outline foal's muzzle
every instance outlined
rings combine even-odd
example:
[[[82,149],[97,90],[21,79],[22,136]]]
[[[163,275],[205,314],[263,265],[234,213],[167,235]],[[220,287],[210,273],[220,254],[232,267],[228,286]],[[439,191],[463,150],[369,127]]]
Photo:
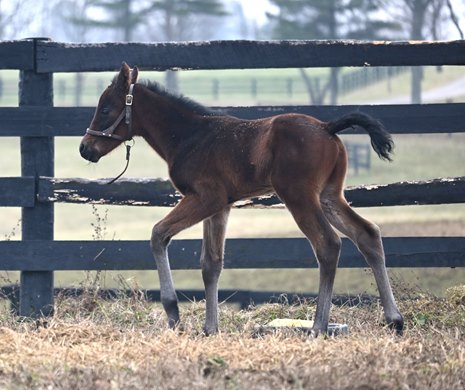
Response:
[[[79,148],[80,154],[85,160],[95,163],[99,161],[100,157],[93,148],[91,148],[87,145],[83,143],[81,143]]]

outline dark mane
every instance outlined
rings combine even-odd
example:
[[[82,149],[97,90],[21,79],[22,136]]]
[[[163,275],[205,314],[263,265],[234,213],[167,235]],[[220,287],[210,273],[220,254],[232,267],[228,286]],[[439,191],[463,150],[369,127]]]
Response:
[[[163,96],[169,99],[176,101],[177,104],[182,106],[189,110],[201,115],[205,115],[210,116],[218,115],[218,113],[191,99],[182,95],[178,95],[170,92],[163,87],[163,86],[156,82],[145,80],[143,80],[137,83],[145,86],[150,90],[158,95]]]

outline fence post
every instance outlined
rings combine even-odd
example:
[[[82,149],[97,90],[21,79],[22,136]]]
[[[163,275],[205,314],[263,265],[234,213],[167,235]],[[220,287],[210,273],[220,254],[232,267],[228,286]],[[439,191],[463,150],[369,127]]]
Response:
[[[212,95],[214,100],[218,100],[219,96],[219,86],[220,88],[219,80],[215,78],[212,81]]]
[[[22,271],[20,278],[20,300],[19,315],[31,317],[48,316],[53,313],[53,271]],[[33,176],[38,181],[39,176],[54,177],[54,137],[28,137],[21,137],[21,168],[22,176]],[[53,78],[51,73],[40,74],[33,70],[20,71],[19,106],[23,107],[32,106],[43,106],[48,107],[53,106]],[[34,207],[22,208],[22,240],[54,240],[54,209],[52,203],[36,203]],[[49,40],[42,38],[34,38],[34,57],[36,54],[38,41]]]

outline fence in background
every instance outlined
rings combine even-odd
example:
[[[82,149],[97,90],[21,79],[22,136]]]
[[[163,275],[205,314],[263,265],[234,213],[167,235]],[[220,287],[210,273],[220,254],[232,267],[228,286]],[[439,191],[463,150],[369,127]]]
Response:
[[[148,241],[55,241],[53,235],[55,202],[95,203],[164,206],[173,206],[179,198],[168,182],[154,179],[125,180],[106,187],[100,180],[54,179],[54,136],[80,136],[89,123],[94,109],[85,107],[53,107],[53,73],[118,70],[122,61],[150,70],[183,69],[218,69],[361,66],[465,65],[465,41],[437,42],[387,42],[383,43],[348,41],[227,41],[155,44],[130,43],[98,44],[67,44],[38,39],[22,41],[0,42],[0,69],[20,69],[19,107],[0,107],[0,136],[21,137],[21,177],[1,177],[0,206],[22,207],[22,241],[0,241],[0,270],[21,270],[19,314],[28,316],[47,315],[53,312],[53,271],[58,270],[102,270],[155,269]],[[391,132],[396,134],[453,133],[465,131],[464,118],[465,104],[452,104],[356,106],[270,106],[221,108],[228,113],[246,118],[255,118],[287,112],[295,112],[313,115],[325,121],[351,111],[363,111],[380,119]],[[465,177],[355,188],[345,193],[354,206],[378,206],[453,203],[465,203]],[[301,268],[318,267],[306,239],[262,239],[227,240],[224,268]],[[384,239],[387,265],[391,267],[465,267],[465,237],[396,237]],[[199,269],[200,240],[175,240],[169,249],[173,269]],[[340,267],[365,267],[364,261],[351,243],[344,239]],[[237,207],[266,207],[280,203],[276,197],[271,196],[238,203]]]
[[[310,101],[310,97],[302,79],[298,77],[297,72],[295,77],[283,77],[266,78],[248,77],[230,80],[216,77],[197,79],[179,80],[180,92],[188,96],[193,95],[213,101],[217,101],[232,94],[247,97],[252,101],[263,102],[269,101],[271,95],[274,101],[279,97],[284,101]],[[347,94],[386,80],[389,89],[391,79],[408,71],[408,67],[367,67],[343,73],[341,71],[338,76],[339,82],[338,96],[342,97]],[[71,102],[75,106],[81,106],[85,97],[93,96],[95,101],[108,83],[108,79],[103,76],[93,80],[91,85],[87,84],[84,78],[79,76],[75,78],[56,80],[54,94],[59,101]],[[0,75],[0,104],[6,104],[17,100],[17,82],[9,77],[5,78]],[[329,76],[311,76],[315,87],[318,91],[329,82]]]

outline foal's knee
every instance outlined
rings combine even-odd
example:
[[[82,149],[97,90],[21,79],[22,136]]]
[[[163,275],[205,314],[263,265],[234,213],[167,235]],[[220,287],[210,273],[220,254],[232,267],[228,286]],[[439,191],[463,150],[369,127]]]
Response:
[[[213,260],[209,259],[202,259],[201,262],[202,276],[205,283],[209,283],[212,282],[217,281],[222,271],[223,267],[223,258]]]
[[[364,233],[366,239],[372,240],[376,240],[377,241],[381,239],[381,232],[379,227],[375,224],[371,222],[368,222],[364,227],[363,233]]]
[[[171,239],[164,228],[158,224],[156,224],[152,229],[151,239],[150,242],[152,251],[166,248],[169,244]]]
[[[341,239],[337,234],[333,232],[332,234],[325,235],[316,249],[316,254],[318,259],[320,263],[324,263],[329,266],[336,268],[339,259],[341,248]]]
[[[205,284],[216,283],[218,280],[223,269],[223,263],[222,259],[217,259],[219,260],[211,261],[203,261],[201,262],[202,272],[202,278]]]
[[[357,245],[359,249],[365,256],[367,260],[384,259],[384,254],[382,242],[381,237],[381,233],[379,227],[373,223],[367,223],[364,228],[359,234],[357,238]]]

